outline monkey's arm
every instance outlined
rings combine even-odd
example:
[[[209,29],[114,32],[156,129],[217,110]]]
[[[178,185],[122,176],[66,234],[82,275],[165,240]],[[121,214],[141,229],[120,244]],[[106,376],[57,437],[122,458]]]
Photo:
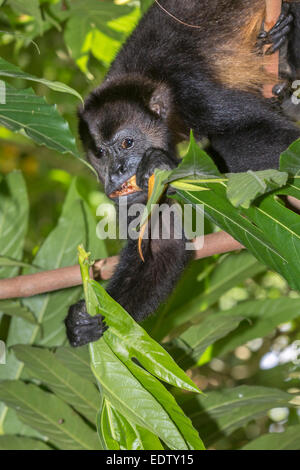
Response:
[[[142,261],[139,255],[136,241],[130,240],[121,255],[120,262],[114,275],[108,286],[108,293],[124,307],[133,317],[136,321],[140,321],[146,318],[149,314],[154,313],[160,304],[169,296],[178,280],[190,257],[185,248],[185,239],[177,240],[173,239],[169,240],[163,240],[149,240],[143,243],[143,254],[146,262]]]
[[[167,298],[172,291],[190,257],[185,248],[185,239],[175,240],[174,238],[170,240],[149,240],[142,244],[145,263],[141,259],[138,252],[137,241],[130,240],[121,253],[120,261],[107,289],[108,293],[128,311],[136,321],[141,321],[156,310],[161,303]],[[86,310],[85,302],[83,300],[70,307],[65,323],[69,341],[72,347],[82,346],[90,342],[97,341],[103,334],[107,328],[101,315],[91,317]]]
[[[176,224],[168,212],[170,205],[167,200],[163,212],[154,220],[152,219],[147,226],[158,224],[159,228],[154,239],[150,237],[153,233],[149,227],[149,239],[143,240],[142,246],[144,261],[140,258],[137,240],[130,239],[120,255],[120,261],[107,289],[108,293],[129,312],[136,321],[141,321],[156,310],[172,291],[190,257],[190,253],[186,251],[186,240],[180,227],[180,234]],[[71,306],[65,321],[67,332],[67,336],[71,345],[77,347],[99,339],[107,328],[101,316],[92,317],[87,313],[84,300]],[[176,159],[160,149],[149,149],[142,158],[136,173],[138,184],[143,190],[147,189],[148,179],[154,172],[156,168],[168,170],[176,166]],[[169,231],[169,237],[165,239],[161,236],[163,224]]]

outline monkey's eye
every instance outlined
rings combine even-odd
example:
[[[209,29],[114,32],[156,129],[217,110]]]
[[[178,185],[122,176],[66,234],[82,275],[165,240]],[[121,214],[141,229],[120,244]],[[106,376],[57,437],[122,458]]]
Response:
[[[131,138],[127,138],[123,140],[121,145],[123,149],[128,149],[132,148],[134,144],[134,140]]]
[[[97,151],[97,157],[100,158],[104,155],[104,149],[105,148],[99,147]]]

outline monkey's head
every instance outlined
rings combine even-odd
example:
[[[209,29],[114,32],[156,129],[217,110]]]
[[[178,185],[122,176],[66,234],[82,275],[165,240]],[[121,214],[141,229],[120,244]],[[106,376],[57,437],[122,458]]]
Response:
[[[86,100],[84,105],[79,111],[79,133],[89,161],[96,170],[108,196],[120,190],[124,184],[134,176],[143,157],[148,150],[157,149],[170,153],[176,159],[172,132],[170,131],[171,101],[170,93],[166,86],[155,83],[151,81],[142,83],[138,78],[122,80],[106,81],[104,85],[92,92]],[[128,196],[128,202],[132,202],[142,198],[145,194],[138,192]]]

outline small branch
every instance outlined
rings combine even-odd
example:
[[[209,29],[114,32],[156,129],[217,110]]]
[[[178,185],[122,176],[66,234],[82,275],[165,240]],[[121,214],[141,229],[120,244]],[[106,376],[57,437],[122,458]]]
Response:
[[[300,214],[300,200],[296,199],[296,198],[291,196],[287,196],[287,207],[289,208],[298,214]]]
[[[204,237],[204,244],[202,249],[195,251],[195,259],[201,259],[209,257],[214,255],[227,253],[239,250],[244,249],[244,246],[237,241],[230,235],[224,231],[220,231],[215,233],[209,234]]]
[[[6,279],[0,280],[0,299],[21,298],[72,287],[82,285],[82,282],[79,265],[66,267],[48,271]],[[199,259],[208,257],[217,254],[239,250],[244,247],[225,232],[218,232],[204,236],[204,245],[202,249],[195,252],[195,259]],[[119,261],[119,256],[112,257],[96,261],[90,273],[91,277],[98,280],[106,280],[110,279]]]
[[[282,0],[266,0],[266,6],[265,27],[265,31],[269,31],[276,23],[281,13],[282,7]],[[270,56],[268,63],[265,67],[267,73],[274,76],[274,78],[278,77],[279,71],[279,51]],[[273,87],[275,83],[271,84],[264,85],[263,95],[267,98],[271,98],[273,95]],[[269,46],[265,46],[264,50],[268,49]]]

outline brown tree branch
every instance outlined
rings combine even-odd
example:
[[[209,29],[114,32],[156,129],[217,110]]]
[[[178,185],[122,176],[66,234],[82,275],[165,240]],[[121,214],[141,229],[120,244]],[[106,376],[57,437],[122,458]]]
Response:
[[[13,278],[0,280],[0,299],[21,298],[81,285],[82,281],[80,273],[79,265],[71,266],[22,276],[18,276]],[[242,249],[242,245],[225,232],[218,232],[204,236],[204,245],[202,249],[195,251],[195,259],[200,259],[214,255]],[[107,280],[111,277],[120,257],[116,256],[112,257],[96,261],[91,271],[91,275],[94,279],[101,280]]]
[[[0,299],[7,299],[28,297],[44,293],[81,285],[82,283],[80,272],[79,265],[75,265],[67,267],[6,279],[0,279]],[[215,255],[236,251],[244,248],[242,245],[226,232],[222,231],[210,234],[205,236],[203,248],[195,251],[194,259],[201,259]],[[114,256],[108,258],[96,261],[91,270],[91,277],[97,280],[106,280],[110,279],[119,261],[119,256]],[[300,200],[288,195],[287,202],[289,208],[300,214]]]

